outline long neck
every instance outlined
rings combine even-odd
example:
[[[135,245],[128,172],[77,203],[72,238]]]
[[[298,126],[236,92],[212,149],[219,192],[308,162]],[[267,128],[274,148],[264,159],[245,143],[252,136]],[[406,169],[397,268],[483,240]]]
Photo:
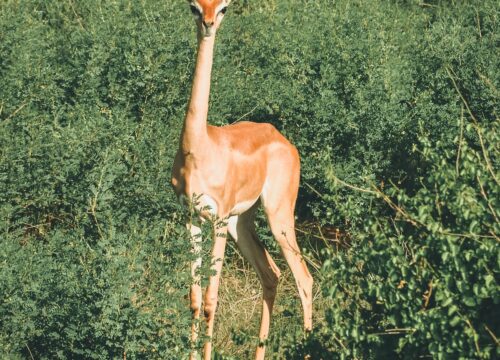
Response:
[[[182,135],[182,149],[187,152],[192,152],[194,148],[203,146],[208,142],[207,127],[208,108],[209,98],[215,36],[208,37],[198,37],[198,50],[193,82],[191,96],[186,114]]]

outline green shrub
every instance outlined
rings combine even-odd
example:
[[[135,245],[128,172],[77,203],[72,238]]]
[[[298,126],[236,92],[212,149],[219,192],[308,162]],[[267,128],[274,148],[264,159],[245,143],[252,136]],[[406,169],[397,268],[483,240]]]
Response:
[[[293,333],[301,327],[298,300],[290,295],[277,304],[269,349],[275,357],[298,358],[316,348],[315,358],[340,356],[365,358],[387,356],[494,357],[499,348],[491,339],[499,334],[497,315],[498,252],[490,236],[497,236],[498,185],[490,174],[498,172],[498,7],[494,1],[432,1],[270,0],[265,2],[240,0],[232,3],[217,40],[209,121],[220,125],[243,119],[272,122],[299,148],[302,159],[302,184],[298,205],[298,225],[305,219],[337,227],[350,236],[350,248],[337,254],[329,250],[320,255],[315,237],[301,239],[313,264],[326,259],[322,272],[314,275],[324,294],[316,303],[317,330],[308,338]],[[173,1],[91,1],[5,0],[0,5],[0,356],[7,358],[183,358],[189,350],[189,312],[187,304],[189,245],[182,223],[184,217],[168,184],[189,91],[196,47],[195,29],[186,3]],[[255,335],[236,323],[232,344],[245,349],[233,354],[222,348],[217,356],[251,355]],[[260,216],[258,232],[276,259],[281,256]],[[387,195],[390,203],[369,192],[359,192],[368,182]],[[476,128],[480,130],[491,161],[487,168]],[[432,289],[427,305],[421,296]],[[343,187],[336,177],[354,186]],[[468,110],[456,90],[467,100]],[[394,205],[411,217],[411,222]]]
[[[174,197],[168,188],[170,163],[182,117],[185,87],[172,87],[188,70],[181,26],[174,32],[160,31],[166,24],[160,15],[180,11],[172,4],[91,2],[7,1],[0,4],[0,144],[0,225],[1,229],[0,270],[0,356],[31,358],[178,358],[187,353],[190,315],[184,301],[189,282],[185,266],[189,256],[189,247]],[[178,38],[176,42],[169,41],[170,36]]]
[[[417,149],[430,168],[427,176],[419,179],[422,186],[412,195],[393,184],[383,191],[375,186],[364,191],[389,206],[393,213],[389,216],[382,216],[378,210],[365,220],[365,227],[356,234],[356,239],[345,253],[326,250],[328,258],[323,265],[323,292],[334,300],[334,306],[327,311],[327,322],[312,339],[305,342],[305,351],[317,347],[318,339],[322,339],[319,355],[326,351],[324,347],[330,344],[331,357],[364,358],[404,358],[411,359],[428,356],[439,358],[494,358],[500,355],[496,335],[500,329],[498,247],[500,224],[498,217],[499,200],[498,166],[499,120],[478,122],[471,112],[467,118],[463,116],[452,130],[456,134],[453,149],[440,140],[434,143],[424,134]],[[333,174],[331,178],[335,187],[342,185]]]

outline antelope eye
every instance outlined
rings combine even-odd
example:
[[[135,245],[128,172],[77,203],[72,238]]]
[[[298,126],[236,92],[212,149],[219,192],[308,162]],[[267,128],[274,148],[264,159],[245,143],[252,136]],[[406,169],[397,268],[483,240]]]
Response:
[[[219,13],[224,14],[226,13],[227,9],[227,7],[223,7],[220,11]]]
[[[196,6],[192,5],[190,5],[190,8],[193,15],[200,16],[201,14],[199,10]]]

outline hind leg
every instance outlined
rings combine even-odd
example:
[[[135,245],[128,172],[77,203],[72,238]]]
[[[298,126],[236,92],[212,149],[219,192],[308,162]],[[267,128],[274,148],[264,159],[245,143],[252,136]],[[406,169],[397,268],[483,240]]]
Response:
[[[296,198],[297,198],[299,176],[298,172],[288,178],[284,176],[276,178],[274,182],[269,183],[268,186],[261,196],[264,207],[273,235],[280,246],[284,256],[294,277],[301,301],[303,309],[304,321],[304,328],[309,331],[312,329],[312,293],[313,279],[302,256],[296,240],[294,212]]]
[[[238,216],[231,217],[228,222],[228,231],[234,239],[241,253],[253,267],[257,273],[261,283],[263,291],[263,297],[261,321],[259,336],[259,340],[260,344],[257,348],[255,358],[259,360],[264,359],[265,351],[265,346],[264,344],[268,337],[271,317],[280,272],[270,255],[258,239],[255,229],[254,221],[255,215],[255,207],[245,213]]]
[[[309,272],[306,264],[302,256],[296,240],[294,228],[294,222],[293,213],[282,210],[283,211],[273,212],[267,214],[272,232],[274,236],[279,244],[296,282],[303,309],[304,321],[304,328],[309,331],[312,329],[312,291],[313,279]]]

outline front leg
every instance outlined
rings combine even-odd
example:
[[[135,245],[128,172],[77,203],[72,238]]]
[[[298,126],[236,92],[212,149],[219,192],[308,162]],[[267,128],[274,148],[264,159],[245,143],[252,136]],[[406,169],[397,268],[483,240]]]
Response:
[[[190,287],[190,306],[192,313],[192,317],[191,336],[192,346],[195,346],[199,332],[199,320],[202,304],[202,291],[200,283],[200,276],[199,272],[202,262],[202,245],[201,247],[202,236],[200,227],[189,223],[187,227],[190,233],[190,239],[192,246],[192,251],[194,258],[191,264],[191,271],[192,283]],[[193,349],[190,356],[190,360],[196,360],[198,357],[195,350]]]
[[[204,313],[207,324],[207,330],[206,334],[208,339],[204,346],[204,360],[211,360],[211,340],[213,333],[214,321],[218,298],[218,291],[224,255],[227,238],[227,223],[221,220],[214,221],[214,227],[213,231],[214,239],[211,262],[211,267],[212,273],[209,277],[209,284],[206,290],[204,306]]]

